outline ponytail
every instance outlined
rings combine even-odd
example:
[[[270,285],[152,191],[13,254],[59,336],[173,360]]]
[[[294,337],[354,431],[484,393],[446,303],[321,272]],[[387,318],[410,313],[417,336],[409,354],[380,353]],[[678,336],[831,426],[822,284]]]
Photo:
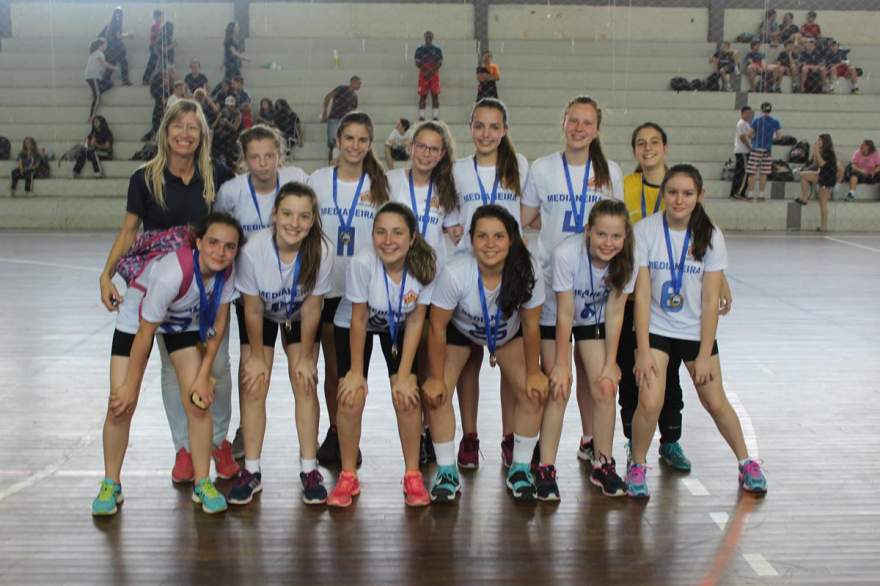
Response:
[[[417,220],[412,210],[407,206],[397,202],[386,202],[374,216],[374,224],[382,214],[395,214],[402,218],[406,224],[412,237],[412,241],[404,262],[407,269],[422,285],[428,285],[433,281],[436,275],[436,255],[433,249],[421,235],[418,231]]]
[[[605,280],[619,295],[631,278],[635,267],[634,252],[634,238],[632,226],[629,220],[629,213],[624,203],[618,200],[603,199],[596,203],[591,209],[588,220],[588,228],[592,229],[599,217],[604,216],[618,217],[624,222],[625,230],[625,236],[622,250],[610,260]]]
[[[591,173],[594,178],[596,189],[606,188],[611,189],[611,180],[608,162],[602,149],[598,135],[590,144],[588,154],[591,166]],[[601,108],[596,100],[589,96],[584,95],[580,95],[571,99],[566,106],[563,117],[563,124],[569,112],[573,106],[578,104],[591,106],[595,111],[597,116],[596,123],[597,132],[601,127],[603,113]]]
[[[520,233],[518,224],[512,215],[504,208],[498,205],[492,204],[479,207],[473,215],[470,228],[470,235],[472,243],[479,219],[493,218],[498,220],[504,225],[511,243],[502,272],[502,281],[497,303],[504,317],[508,318],[530,299],[535,285],[537,281],[531,255]]]
[[[691,215],[688,225],[692,235],[692,246],[691,251],[695,261],[701,261],[711,246],[711,241],[715,228],[702,204],[698,201]],[[699,195],[703,192],[703,179],[698,169],[691,164],[676,164],[666,174],[660,187],[659,197],[664,196],[667,183],[673,176],[682,175],[689,177],[693,182]]]
[[[497,152],[496,169],[496,175],[499,179],[499,184],[510,191],[521,197],[523,187],[520,182],[519,167],[515,148],[508,133],[500,141]],[[476,102],[471,112],[469,124],[473,123],[476,111],[482,108],[492,109],[501,112],[504,128],[509,129],[508,119],[509,119],[507,107],[502,101],[496,98],[483,98]]]
[[[342,133],[347,126],[354,124],[362,125],[367,129],[370,141],[370,147],[362,163],[364,172],[370,177],[370,194],[371,202],[375,205],[381,205],[389,201],[389,189],[384,167],[378,161],[372,151],[372,145],[374,138],[374,128],[372,120],[368,114],[362,112],[354,111],[348,113],[341,120],[337,132],[337,142],[341,139]]]

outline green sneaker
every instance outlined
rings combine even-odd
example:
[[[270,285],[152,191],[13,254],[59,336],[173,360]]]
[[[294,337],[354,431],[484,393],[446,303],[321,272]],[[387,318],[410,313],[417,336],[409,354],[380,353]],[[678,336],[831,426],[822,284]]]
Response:
[[[529,463],[514,462],[509,469],[506,482],[507,486],[511,491],[513,498],[518,501],[524,501],[528,502],[535,501],[537,491],[534,478],[531,473]]]
[[[432,483],[430,491],[431,501],[439,503],[453,503],[460,492],[460,482],[458,470],[455,465],[450,466],[438,466],[435,477]]]
[[[209,514],[213,514],[226,511],[227,507],[227,502],[224,496],[219,492],[211,481],[209,477],[205,477],[196,483],[192,497],[193,502],[201,504],[204,512]]]
[[[111,516],[116,514],[118,510],[117,505],[122,504],[124,500],[120,484],[109,478],[105,478],[101,483],[98,496],[92,501],[92,516]]]
[[[686,456],[681,446],[678,442],[671,442],[669,443],[660,443],[659,454],[664,462],[675,470],[683,472],[691,472],[691,462]]]

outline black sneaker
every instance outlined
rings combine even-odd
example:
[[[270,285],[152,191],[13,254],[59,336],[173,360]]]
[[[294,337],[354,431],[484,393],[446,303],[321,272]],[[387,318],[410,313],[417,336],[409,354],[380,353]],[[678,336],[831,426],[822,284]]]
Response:
[[[560,496],[556,478],[556,471],[554,465],[545,465],[537,467],[536,478],[536,487],[537,499],[541,501],[560,501]]]
[[[420,451],[419,462],[420,466],[424,466],[436,461],[436,456],[429,428],[425,428],[420,439]]]
[[[330,426],[325,437],[318,450],[316,456],[319,463],[323,466],[340,465],[340,448],[336,426]]]
[[[537,471],[540,465],[540,443],[537,443],[534,448],[530,466],[533,473]]]
[[[617,497],[626,495],[626,483],[616,474],[615,461],[612,457],[609,461],[604,455],[600,455],[599,465],[594,466],[590,476],[590,482],[596,486],[601,488],[603,495],[611,497]]]
[[[594,443],[592,438],[586,442],[580,441],[577,456],[580,460],[585,462],[591,464],[594,459]]]

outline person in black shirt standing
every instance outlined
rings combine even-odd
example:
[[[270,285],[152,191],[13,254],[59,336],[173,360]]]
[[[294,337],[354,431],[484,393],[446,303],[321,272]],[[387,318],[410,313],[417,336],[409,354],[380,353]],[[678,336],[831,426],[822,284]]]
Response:
[[[142,226],[147,238],[160,232],[198,222],[207,216],[214,201],[217,187],[231,176],[216,173],[210,157],[211,147],[209,129],[199,105],[191,100],[180,100],[165,112],[157,136],[157,154],[130,177],[125,217],[99,279],[101,301],[108,311],[116,311],[122,298],[112,279],[121,258],[133,247]],[[231,456],[231,446],[226,439],[231,411],[231,382],[228,354],[228,340],[223,340],[211,374],[217,380],[214,403],[211,408],[214,426],[214,462],[222,479],[237,475],[238,468]],[[175,482],[192,482],[193,466],[188,443],[186,416],[172,365],[164,345],[160,339],[163,402],[177,453],[172,478]]]
[[[224,79],[230,79],[241,75],[241,71],[242,61],[250,61],[244,54],[241,41],[239,37],[239,26],[237,22],[233,21],[228,23],[225,30],[224,49],[224,68],[225,72]]]
[[[131,86],[132,84],[129,79],[127,55],[127,50],[123,40],[132,37],[132,34],[123,32],[123,11],[121,7],[116,7],[113,12],[110,23],[104,27],[98,36],[107,39],[106,58],[107,62],[113,65],[119,65],[123,85]],[[103,83],[108,87],[112,85],[110,78],[114,69],[109,69],[105,71]]]
[[[430,31],[426,31],[424,35],[425,44],[417,48],[414,55],[415,64],[419,71],[418,85],[417,89],[419,97],[419,121],[424,121],[427,96],[430,92],[432,99],[432,116],[433,120],[439,120],[439,105],[440,83],[439,71],[443,63],[443,54],[441,48],[433,44],[434,34]]]
[[[357,91],[361,88],[362,82],[358,76],[352,76],[348,86],[342,85],[336,87],[327,94],[324,99],[321,121],[327,123],[328,164],[333,164],[337,132],[341,119],[347,114],[357,109],[358,103],[358,96]]]
[[[185,76],[184,80],[191,94],[194,94],[197,89],[201,87],[207,91],[208,87],[208,79],[200,70],[200,61],[194,57],[190,62],[190,72]]]

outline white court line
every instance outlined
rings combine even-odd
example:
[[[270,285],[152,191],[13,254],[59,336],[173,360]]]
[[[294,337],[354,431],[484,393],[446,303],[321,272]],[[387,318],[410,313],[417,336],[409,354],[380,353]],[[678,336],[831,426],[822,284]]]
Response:
[[[686,478],[682,479],[682,483],[686,486],[693,496],[708,496],[710,493],[700,481],[694,478]]]
[[[57,461],[41,469],[30,476],[20,481],[13,484],[0,492],[0,502],[9,497],[19,492],[28,488],[59,471],[62,466],[71,458],[76,451],[87,446],[98,436],[102,429],[98,429],[86,434],[61,458]]]
[[[738,416],[740,421],[744,437],[750,457],[755,458],[759,458],[759,451],[756,433],[749,414],[745,407],[740,400],[737,394],[728,390],[727,395],[728,399]]]
[[[714,521],[721,531],[724,531],[729,518],[728,513],[722,512],[714,512],[709,514],[710,518]]]
[[[845,240],[832,237],[826,235],[824,238],[831,241],[849,246],[874,252],[880,252],[880,248],[871,247],[869,246],[856,243]]]
[[[87,267],[76,265],[42,262],[44,261],[34,261],[8,258],[4,257],[0,257],[0,262],[4,262],[14,264],[41,266],[91,272],[100,273],[101,270],[94,267]]]
[[[752,554],[743,554],[743,557],[749,564],[758,576],[764,577],[771,576],[778,576],[777,572],[769,562],[759,553],[754,553]]]

